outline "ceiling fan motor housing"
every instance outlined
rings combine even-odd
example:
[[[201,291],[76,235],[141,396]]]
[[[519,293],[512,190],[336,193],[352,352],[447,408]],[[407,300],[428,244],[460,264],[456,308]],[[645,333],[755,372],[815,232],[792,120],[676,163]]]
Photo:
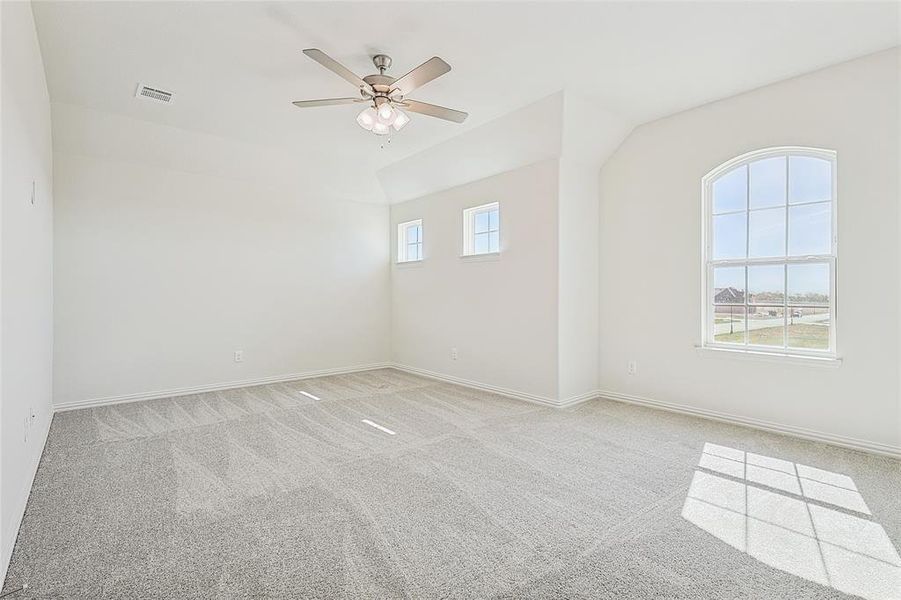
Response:
[[[363,77],[363,80],[371,86],[376,93],[372,96],[376,107],[388,101],[394,100],[398,100],[401,98],[391,98],[389,95],[391,86],[396,80],[396,78],[383,74],[391,66],[392,60],[390,56],[382,54],[376,54],[372,59],[374,65],[379,70],[379,74],[370,75]],[[369,96],[365,93],[364,96]]]
[[[389,99],[389,94],[391,87],[395,80],[395,78],[386,75],[378,74],[374,74],[363,77],[363,80],[371,86],[375,92],[373,99],[379,104]],[[369,95],[364,93],[364,98]]]

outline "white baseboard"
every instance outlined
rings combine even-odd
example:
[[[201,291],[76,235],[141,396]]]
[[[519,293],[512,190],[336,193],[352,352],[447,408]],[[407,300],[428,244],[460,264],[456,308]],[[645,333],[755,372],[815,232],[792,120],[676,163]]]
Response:
[[[784,425],[768,421],[684,405],[615,392],[602,390],[597,392],[597,396],[601,398],[659,409],[757,429],[830,444],[856,450],[888,456],[894,458],[901,458],[901,447],[832,434],[789,425]]]
[[[401,371],[439,381],[463,386],[482,391],[494,393],[520,400],[543,405],[557,407],[561,406],[557,400],[542,396],[469,380],[427,370],[395,363],[391,367]]]
[[[566,408],[597,397],[597,391],[590,391],[584,394],[572,397],[562,401],[547,397],[475,381],[465,379],[436,372],[400,364],[393,363],[392,368],[412,374],[444,382],[458,385],[478,390],[502,395],[519,400],[557,408]]]
[[[104,397],[54,404],[53,411],[57,412],[116,404],[181,396],[216,391],[306,379],[331,375],[347,374],[391,367],[391,363],[386,362],[297,373],[236,381],[137,393],[124,395]]]
[[[561,401],[555,399],[464,379],[413,367],[388,362],[314,371],[220,383],[104,397],[54,404],[53,411],[58,412],[125,403],[174,397],[216,391],[306,379],[318,377],[353,373],[384,368],[392,368],[428,378],[507,396],[516,399],[553,407],[569,407],[597,397],[597,392],[593,391]]]
[[[18,491],[14,509],[10,521],[3,531],[5,536],[2,541],[2,548],[0,548],[0,586],[5,581],[9,565],[22,521],[44,449],[48,440],[53,414],[51,409],[40,434],[40,450],[34,463],[27,485]]]
[[[592,399],[606,399],[664,410],[668,411],[752,428],[830,444],[852,449],[901,459],[901,447],[843,436],[736,415],[615,392],[598,390],[585,393],[562,401],[508,389],[395,363],[392,367],[399,370],[418,375],[483,391],[491,392],[521,400],[559,408],[570,407]]]
[[[538,395],[448,375],[397,363],[384,362],[357,366],[328,369],[237,381],[98,398],[55,404],[52,409],[56,412],[115,404],[172,397],[325,376],[361,372],[383,368],[392,368],[412,374],[533,403],[558,408],[567,408],[595,398],[602,398],[660,409],[802,438],[901,459],[901,447],[848,437],[700,408],[610,391],[591,391],[563,400]]]
[[[571,397],[565,400],[558,401],[557,406],[566,408],[574,406],[587,401],[597,399],[599,394],[596,390],[592,390],[583,394]]]

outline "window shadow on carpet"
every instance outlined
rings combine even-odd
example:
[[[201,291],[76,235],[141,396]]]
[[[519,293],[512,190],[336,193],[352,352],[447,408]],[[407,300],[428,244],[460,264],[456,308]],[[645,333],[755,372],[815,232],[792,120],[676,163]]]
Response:
[[[901,593],[901,558],[882,526],[872,519],[870,511],[851,477],[785,460],[706,442],[682,509],[682,517],[736,549],[772,567],[822,585],[870,600],[897,599]]]

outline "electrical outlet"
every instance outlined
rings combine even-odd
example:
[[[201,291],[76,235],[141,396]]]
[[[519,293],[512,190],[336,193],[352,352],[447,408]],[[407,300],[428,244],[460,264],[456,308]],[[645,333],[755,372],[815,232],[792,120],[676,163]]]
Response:
[[[239,363],[239,362],[243,362],[243,351],[241,350],[236,350],[234,353],[234,362]]]
[[[458,349],[455,347],[454,346],[451,350],[451,356],[452,360],[457,360],[458,358]]]
[[[633,361],[629,361],[627,367],[627,371],[629,375],[636,375],[638,370],[638,368],[637,361],[631,360]]]

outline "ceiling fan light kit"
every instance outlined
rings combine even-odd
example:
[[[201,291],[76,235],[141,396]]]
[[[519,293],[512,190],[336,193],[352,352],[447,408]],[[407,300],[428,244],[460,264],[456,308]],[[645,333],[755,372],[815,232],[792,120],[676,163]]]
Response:
[[[294,101],[294,105],[300,108],[358,103],[370,104],[355,118],[359,126],[377,135],[386,135],[394,131],[399,131],[410,122],[411,118],[401,108],[413,112],[454,122],[461,123],[468,117],[467,113],[405,98],[410,92],[450,71],[451,67],[439,57],[433,57],[397,80],[384,72],[392,65],[392,58],[382,54],[373,56],[373,63],[380,72],[361,78],[318,49],[304,49],[305,54],[358,88],[361,97],[338,98],[304,101]]]

